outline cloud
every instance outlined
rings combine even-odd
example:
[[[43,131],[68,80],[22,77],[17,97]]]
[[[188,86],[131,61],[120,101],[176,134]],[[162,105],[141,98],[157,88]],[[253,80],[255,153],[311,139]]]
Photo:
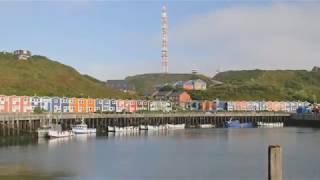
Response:
[[[267,6],[238,6],[230,7],[203,14],[191,16],[185,21],[173,26],[170,36],[171,46],[171,52],[175,61],[182,61],[186,64],[194,64],[203,72],[212,75],[217,68],[230,69],[252,69],[256,68],[269,69],[311,69],[313,65],[320,65],[320,26],[319,22],[320,12],[320,8],[319,4],[309,4],[298,3],[296,4],[274,4]]]

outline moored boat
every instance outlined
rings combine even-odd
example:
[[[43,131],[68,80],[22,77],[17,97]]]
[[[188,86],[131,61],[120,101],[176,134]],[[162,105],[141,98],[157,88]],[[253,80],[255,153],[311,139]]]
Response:
[[[272,127],[270,128],[275,127],[283,127],[284,126],[283,122],[274,122],[270,123],[264,122],[257,122],[257,125],[261,127]]]
[[[76,134],[87,134],[96,133],[96,129],[94,128],[88,128],[87,124],[83,121],[85,120],[83,118],[81,121],[81,124],[74,125],[72,128],[72,132],[74,132]]]
[[[211,124],[200,124],[199,127],[202,128],[215,128],[215,125]]]
[[[241,121],[237,120],[230,119],[229,121],[225,122],[225,127],[230,128],[252,128],[253,126],[254,125],[250,122],[245,123],[241,123],[239,122]]]
[[[43,138],[48,137],[48,133],[51,128],[51,126],[41,126],[41,127],[37,129],[37,132],[38,138]]]
[[[57,138],[70,137],[74,135],[74,134],[73,132],[69,130],[65,131],[59,131],[50,129],[48,133],[48,136],[51,138]]]
[[[139,130],[148,130],[148,126],[146,125],[140,125],[139,128]]]
[[[167,127],[168,125],[168,129],[185,129],[185,124],[168,124]]]

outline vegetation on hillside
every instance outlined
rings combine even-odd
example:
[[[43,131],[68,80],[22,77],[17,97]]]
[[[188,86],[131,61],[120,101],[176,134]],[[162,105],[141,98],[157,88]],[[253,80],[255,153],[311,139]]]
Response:
[[[82,75],[71,67],[67,66],[55,61],[49,60],[48,58],[41,56],[33,56],[27,60],[18,60],[17,57],[10,53],[0,53],[0,94],[11,95],[28,95],[51,96],[55,96],[96,97],[117,97],[122,98],[127,96],[127,95],[116,90],[107,87],[100,81],[87,75]]]
[[[316,98],[320,98],[320,72],[316,72],[303,70],[247,70],[243,71],[230,71],[219,73],[213,78],[224,83],[224,84],[211,87],[205,92],[191,92],[193,97],[204,98],[214,98],[236,100],[306,100],[312,102]]]
[[[179,81],[185,81],[193,79],[201,79],[205,81],[209,84],[213,84],[214,82],[208,77],[203,75],[197,74],[163,74],[157,73],[159,74],[145,74],[127,77],[126,80],[127,80],[129,84],[134,85],[135,88],[138,94],[143,95],[144,93],[152,91],[157,86],[164,85],[167,83],[173,83]]]

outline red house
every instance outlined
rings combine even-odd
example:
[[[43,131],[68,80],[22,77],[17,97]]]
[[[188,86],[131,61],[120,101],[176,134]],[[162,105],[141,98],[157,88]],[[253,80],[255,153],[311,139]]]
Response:
[[[176,105],[178,105],[184,108],[185,108],[187,103],[192,100],[191,99],[190,95],[187,92],[183,91],[180,92],[174,92],[169,95],[169,100],[170,100]]]

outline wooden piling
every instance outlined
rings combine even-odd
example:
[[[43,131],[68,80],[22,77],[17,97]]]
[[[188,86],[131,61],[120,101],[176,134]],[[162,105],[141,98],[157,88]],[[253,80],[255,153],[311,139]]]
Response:
[[[268,150],[268,180],[282,180],[282,148],[278,145],[269,145]]]

